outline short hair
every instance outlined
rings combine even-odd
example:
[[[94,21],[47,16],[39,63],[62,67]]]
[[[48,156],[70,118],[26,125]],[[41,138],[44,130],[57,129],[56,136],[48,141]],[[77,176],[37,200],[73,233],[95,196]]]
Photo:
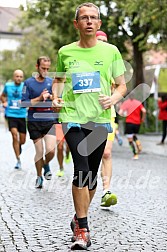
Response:
[[[100,11],[99,7],[92,3],[88,2],[84,3],[78,6],[76,9],[75,15],[75,19],[78,20],[80,8],[85,7],[83,6],[89,7],[93,7],[97,9],[98,13],[98,18],[100,18]]]
[[[37,60],[37,65],[40,66],[41,61],[47,62],[51,62],[50,58],[47,56],[40,56]]]

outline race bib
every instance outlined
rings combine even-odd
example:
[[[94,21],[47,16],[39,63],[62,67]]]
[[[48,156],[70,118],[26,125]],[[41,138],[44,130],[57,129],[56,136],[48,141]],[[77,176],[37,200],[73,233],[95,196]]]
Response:
[[[100,73],[98,70],[97,72],[93,72],[79,73],[72,73],[72,79],[73,93],[82,93],[97,92],[101,91],[100,84]]]

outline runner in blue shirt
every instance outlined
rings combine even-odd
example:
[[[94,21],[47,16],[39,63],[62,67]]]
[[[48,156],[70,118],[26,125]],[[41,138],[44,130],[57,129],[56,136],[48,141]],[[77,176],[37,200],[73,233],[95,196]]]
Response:
[[[43,188],[43,183],[42,168],[44,168],[44,175],[45,179],[50,180],[52,176],[50,169],[49,163],[53,158],[55,154],[56,137],[55,136],[55,128],[54,124],[56,120],[51,107],[52,91],[52,79],[46,76],[50,67],[51,62],[49,58],[45,56],[41,56],[37,60],[36,68],[38,72],[35,77],[31,77],[26,80],[24,84],[22,96],[22,106],[29,107],[28,112],[28,129],[30,137],[33,141],[35,148],[36,153],[35,156],[35,164],[37,173],[37,177],[35,187],[38,188]]]
[[[1,98],[3,105],[6,109],[6,115],[8,119],[8,126],[10,131],[12,135],[13,143],[13,147],[17,160],[17,162],[15,166],[15,169],[21,169],[21,160],[20,162],[21,146],[25,143],[26,137],[26,113],[27,115],[26,108],[21,108],[21,101],[22,91],[24,83],[22,82],[23,80],[23,71],[21,70],[15,70],[13,74],[13,81],[5,83],[4,89],[2,93]]]

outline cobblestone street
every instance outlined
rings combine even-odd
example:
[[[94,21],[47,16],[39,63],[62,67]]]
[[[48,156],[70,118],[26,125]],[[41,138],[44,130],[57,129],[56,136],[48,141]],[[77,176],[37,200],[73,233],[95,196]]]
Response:
[[[102,209],[100,205],[102,190],[102,184],[99,174],[97,192],[90,208],[89,217],[92,245],[88,250],[94,252],[138,252],[142,251],[151,252],[160,252],[167,251],[167,173],[167,144],[163,146],[155,146],[161,136],[146,136],[142,135],[141,139],[143,143],[143,151],[140,156],[139,160],[132,160],[132,155],[125,136],[123,146],[118,146],[117,142],[114,142],[113,151],[113,168],[112,191],[118,195],[118,204],[107,209]],[[44,181],[44,187],[41,191],[34,188],[36,176],[33,160],[34,156],[34,147],[31,141],[28,137],[21,156],[22,166],[22,170],[19,171],[14,169],[16,161],[12,147],[12,140],[9,132],[5,130],[4,126],[0,125],[1,138],[0,139],[0,237],[0,252],[49,252],[60,251],[65,252],[70,251],[71,242],[70,240],[72,233],[69,225],[74,212],[71,194],[71,187],[73,164],[65,164],[65,175],[62,179],[55,176],[58,167],[56,156],[51,163],[51,168],[53,173],[53,177],[51,181]]]

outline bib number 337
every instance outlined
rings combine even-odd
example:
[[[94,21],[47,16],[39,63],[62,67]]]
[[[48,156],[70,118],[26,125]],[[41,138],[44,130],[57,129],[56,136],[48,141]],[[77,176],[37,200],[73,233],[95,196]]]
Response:
[[[73,93],[82,93],[97,92],[101,91],[100,84],[100,72],[98,71],[95,72],[78,73],[74,73],[73,72],[72,77]]]

